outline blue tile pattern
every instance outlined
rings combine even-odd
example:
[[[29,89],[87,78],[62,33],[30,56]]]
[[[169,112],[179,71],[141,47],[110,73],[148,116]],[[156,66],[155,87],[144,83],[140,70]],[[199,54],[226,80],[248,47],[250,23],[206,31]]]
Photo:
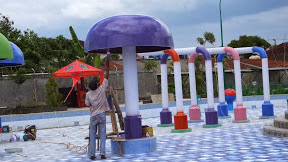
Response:
[[[52,118],[67,117],[80,116],[89,115],[89,110],[85,109],[86,110],[82,110],[70,112],[52,112],[40,114],[29,114],[19,115],[13,116],[15,115],[9,116],[2,116],[2,122],[8,122],[17,121],[30,120],[45,119]],[[163,106],[160,104],[145,104],[139,106],[139,109],[142,110],[151,109],[160,108]],[[263,100],[263,96],[251,96],[247,97],[243,97],[243,101],[258,101]],[[271,99],[272,100],[288,99],[288,95],[279,95],[273,96],[272,94]],[[183,105],[186,106],[190,106],[192,102],[188,101],[183,101]],[[200,102],[200,104],[207,104],[207,99],[202,99],[198,102]],[[169,107],[175,107],[176,105],[176,103],[175,102],[171,102],[170,104],[169,102]],[[125,112],[125,107],[121,107],[121,111],[124,112]],[[218,99],[214,99],[214,103],[218,103]]]
[[[104,161],[158,161],[192,161],[241,161],[288,161],[288,138],[267,137],[262,134],[263,125],[273,122],[273,119],[258,119],[261,114],[261,108],[247,109],[247,117],[252,121],[249,123],[231,123],[234,118],[233,113],[229,112],[232,117],[228,119],[218,119],[224,126],[216,128],[203,128],[203,123],[189,123],[189,128],[192,128],[192,132],[187,133],[171,134],[171,127],[156,127],[160,122],[159,118],[142,119],[142,125],[152,125],[154,134],[157,138],[157,151],[149,153],[119,156],[112,155],[111,150],[110,141],[106,141],[106,150],[108,159]],[[42,143],[35,141],[29,141],[27,142],[20,142],[0,144],[0,157],[1,161],[72,161],[90,161],[86,154],[82,155],[67,150],[65,145]],[[74,127],[59,128],[38,130],[37,136],[41,141],[60,142],[70,142],[77,145],[86,146],[88,141],[84,139],[88,134],[88,126],[76,126]],[[5,148],[23,148],[23,152],[18,154],[9,154],[4,151]],[[284,115],[285,107],[280,108],[275,108],[275,115],[279,116]],[[107,126],[107,132],[111,132],[111,122]],[[23,136],[23,132],[15,132],[16,135]],[[99,151],[96,156],[99,160]]]
[[[56,118],[69,117],[76,116],[80,116],[89,115],[90,113],[87,109],[86,111],[82,111],[64,112],[51,112],[47,113],[31,114],[13,115],[6,116],[2,116],[2,122],[22,121],[25,120],[36,120],[41,119]]]

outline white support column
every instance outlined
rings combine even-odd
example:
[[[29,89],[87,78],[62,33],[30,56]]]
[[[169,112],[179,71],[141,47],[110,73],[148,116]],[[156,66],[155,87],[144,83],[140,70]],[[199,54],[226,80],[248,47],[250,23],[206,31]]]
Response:
[[[137,47],[133,46],[122,47],[123,55],[122,53],[123,61],[124,80],[125,98],[125,106],[126,116],[135,116],[139,115],[139,104],[138,85],[137,69],[136,58],[136,48]]]
[[[167,64],[161,64],[161,88],[162,104],[162,108],[164,109],[168,109],[168,87],[167,72]]]
[[[175,88],[176,102],[176,106],[177,112],[182,112],[184,111],[183,106],[183,101],[182,86],[181,69],[180,61],[176,61],[178,62],[174,62],[174,74]]]
[[[235,81],[236,95],[236,99],[237,105],[243,106],[241,105],[243,105],[242,92],[241,74],[240,64],[240,60],[234,60],[234,69]]]
[[[196,84],[195,71],[195,67],[194,63],[190,63],[188,64],[189,68],[189,74],[190,90],[191,104],[192,106],[196,106],[197,104],[197,97]]]
[[[219,103],[225,103],[224,83],[223,70],[223,63],[221,62],[217,62],[217,66],[218,78],[219,98]]]
[[[270,100],[270,91],[269,76],[268,62],[268,58],[262,58],[262,71],[263,85],[264,101],[265,102],[269,102]]]
[[[208,108],[214,108],[214,95],[213,84],[212,69],[212,60],[205,60],[205,64],[206,78],[206,82],[207,94]]]

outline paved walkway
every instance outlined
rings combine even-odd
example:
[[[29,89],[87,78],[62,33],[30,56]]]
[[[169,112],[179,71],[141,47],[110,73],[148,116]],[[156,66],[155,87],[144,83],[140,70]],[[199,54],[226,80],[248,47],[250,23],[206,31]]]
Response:
[[[154,129],[154,135],[157,136],[157,152],[131,155],[117,156],[111,154],[110,140],[107,140],[106,147],[108,159],[105,161],[164,161],[230,161],[280,161],[288,161],[288,139],[284,139],[273,137],[269,137],[262,135],[262,129],[264,125],[273,122],[273,119],[258,119],[261,114],[261,109],[247,109],[248,117],[251,121],[250,123],[232,123],[233,117],[233,113],[229,112],[232,118],[228,119],[218,119],[224,126],[216,128],[202,128],[204,123],[189,123],[189,127],[192,128],[192,132],[187,133],[171,134],[170,132],[172,128],[160,128],[156,126],[161,122],[159,118],[142,119],[142,125],[151,125]],[[67,150],[65,145],[57,144],[41,143],[37,141],[30,141],[26,142],[19,142],[0,144],[0,157],[1,161],[48,161],[90,161],[86,154],[82,155]],[[84,139],[88,134],[88,126],[77,126],[73,127],[38,130],[37,135],[38,139],[42,141],[70,143],[81,146],[87,145],[88,141]],[[14,153],[9,154],[3,150],[7,148],[22,148],[23,152],[18,154]],[[285,108],[275,108],[274,111],[277,116],[284,115]],[[107,124],[107,132],[111,132],[111,124]],[[23,136],[23,132],[15,132],[16,135]],[[96,155],[99,159],[99,154]]]

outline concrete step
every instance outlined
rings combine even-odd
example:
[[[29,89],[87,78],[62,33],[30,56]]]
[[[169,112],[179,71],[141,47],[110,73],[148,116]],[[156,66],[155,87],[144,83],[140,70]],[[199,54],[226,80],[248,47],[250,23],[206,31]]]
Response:
[[[274,124],[273,122],[274,127],[285,129],[288,129],[288,120],[283,117],[276,117],[278,118],[274,119]]]
[[[285,113],[285,119],[287,119],[288,121],[288,110],[286,110]]]
[[[284,129],[275,127],[271,124],[267,124],[269,125],[265,125],[263,128],[263,134],[268,136],[283,137],[288,137],[288,129]]]

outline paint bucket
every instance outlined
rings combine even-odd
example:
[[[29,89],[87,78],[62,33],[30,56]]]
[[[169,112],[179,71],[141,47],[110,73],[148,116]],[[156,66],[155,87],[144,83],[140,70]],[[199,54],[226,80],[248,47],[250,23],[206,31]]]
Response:
[[[2,128],[2,132],[5,133],[9,133],[9,126],[3,126]]]
[[[144,126],[142,126],[142,137],[150,137],[154,136],[153,133],[153,127],[150,127],[146,125]]]

